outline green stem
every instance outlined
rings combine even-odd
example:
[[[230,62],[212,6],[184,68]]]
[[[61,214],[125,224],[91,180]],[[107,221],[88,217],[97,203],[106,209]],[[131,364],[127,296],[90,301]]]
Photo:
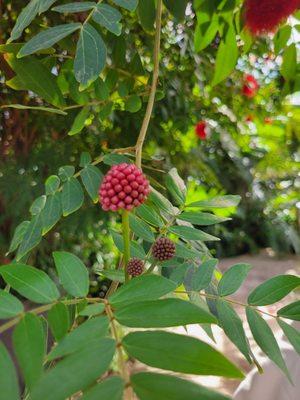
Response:
[[[124,252],[124,256],[123,260],[124,262],[125,282],[129,282],[129,276],[127,270],[127,265],[129,261],[130,257],[130,237],[129,216],[129,212],[126,210],[124,210],[122,216],[122,224],[123,234]]]

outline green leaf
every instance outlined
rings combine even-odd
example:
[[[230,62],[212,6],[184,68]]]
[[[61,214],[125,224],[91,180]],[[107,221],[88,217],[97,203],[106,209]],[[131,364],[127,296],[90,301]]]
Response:
[[[56,193],[53,195],[47,196],[47,198],[46,203],[41,215],[42,223],[42,234],[44,235],[51,230],[54,225],[59,221],[62,215],[61,194],[62,193]]]
[[[20,400],[20,396],[18,380],[17,375],[14,364],[4,344],[0,341],[0,368],[1,372],[0,377],[0,393],[5,394],[7,400]]]
[[[278,275],[264,282],[254,289],[250,294],[248,298],[248,303],[252,305],[261,306],[272,304],[280,300],[290,293],[291,291],[300,286],[300,278],[296,276],[290,275]]]
[[[116,9],[106,4],[100,4],[102,3],[98,4],[94,12],[93,13],[92,17],[94,21],[104,27],[109,31],[113,33],[118,36],[121,34],[121,30],[122,26],[119,22],[122,16],[120,12]]]
[[[69,136],[72,136],[77,134],[80,133],[85,126],[85,122],[89,115],[90,111],[90,107],[86,106],[88,107],[83,107],[82,109],[77,115],[75,119],[69,132],[68,133]]]
[[[48,312],[47,318],[53,336],[56,341],[59,341],[66,335],[68,331],[70,326],[70,322],[69,311],[67,307],[64,303],[58,302],[60,303],[55,304]]]
[[[296,47],[295,43],[290,44],[285,50],[283,55],[283,59],[281,67],[281,71],[280,71],[283,77],[287,80],[291,80],[295,79],[295,77],[297,70],[297,54]]]
[[[125,281],[124,271],[122,270],[104,269],[96,273],[107,278],[113,281],[124,283]]]
[[[161,218],[155,210],[148,205],[143,204],[136,208],[136,214],[147,222],[152,225],[160,228],[164,226],[164,224]]]
[[[171,215],[175,215],[175,209],[169,200],[165,197],[159,192],[152,188],[151,187],[151,191],[148,197],[150,201],[154,203],[159,209]]]
[[[146,255],[142,246],[136,242],[132,240],[130,242],[130,251],[131,257],[135,257],[143,259],[147,256]],[[111,230],[111,234],[115,245],[121,253],[124,253],[124,244],[123,240],[122,235],[119,234]]]
[[[122,163],[129,163],[131,162],[129,158],[124,155],[120,154],[106,154],[103,158],[103,163],[110,166]]]
[[[36,383],[42,374],[43,370],[43,361],[46,351],[46,344],[44,328],[40,318],[35,315],[27,312],[24,317],[20,321],[13,332],[13,346],[27,386],[31,389]]]
[[[279,325],[283,331],[285,335],[291,344],[300,356],[300,332],[290,325],[286,323],[280,319],[277,319],[277,321]]]
[[[43,111],[56,114],[63,115],[67,115],[67,113],[61,110],[53,108],[36,106],[30,106],[19,104],[11,104],[9,105],[5,105],[5,108],[11,108],[25,110],[29,109],[30,110]],[[25,86],[23,89],[18,89],[21,90],[26,90]],[[9,87],[8,82],[8,81],[6,83]]]
[[[82,12],[87,11],[93,9],[96,5],[96,3],[94,2],[87,1],[85,2],[77,2],[65,4],[53,7],[52,10],[57,12],[64,13],[71,13]]]
[[[185,203],[186,195],[187,190],[184,182],[180,176],[179,176],[176,168],[172,168],[167,174],[165,179],[167,188],[177,204],[182,205]]]
[[[75,329],[64,337],[53,349],[47,356],[47,360],[50,361],[55,359],[61,357],[77,352],[84,348],[89,347],[95,340],[100,338],[106,336],[108,331],[109,323],[107,317],[99,316],[88,320]]]
[[[122,342],[125,349],[130,356],[152,367],[184,373],[190,374],[222,376],[230,378],[244,378],[243,373],[233,364],[220,353],[206,343],[192,337],[161,331],[144,331],[130,333],[124,338]]]
[[[109,91],[109,90],[105,82],[99,77],[94,83],[94,85],[95,95],[98,100],[103,101],[108,99],[110,94]]]
[[[197,207],[205,209],[218,209],[222,208],[235,207],[240,203],[241,197],[237,195],[224,195],[226,196],[221,196],[208,200],[204,200],[191,203],[186,206],[191,207]]]
[[[107,370],[112,360],[115,350],[115,344],[114,340],[108,338],[100,339],[97,338],[94,342],[77,352],[67,357],[55,365],[55,367],[46,372],[32,391],[31,400],[61,400],[69,397],[76,392],[87,389],[93,383]]]
[[[155,6],[155,1],[153,0],[144,0],[139,2],[137,10],[138,15],[140,22],[142,26],[146,31],[150,31],[154,30],[154,25],[156,13]]]
[[[100,400],[98,399],[107,400],[122,400],[123,396],[124,384],[123,380],[119,376],[114,376],[104,380],[100,383],[94,386],[86,392],[84,394],[81,398],[81,400]]]
[[[103,175],[99,169],[93,165],[90,164],[81,170],[80,175],[81,178],[84,186],[87,192],[95,204],[98,202],[98,191],[103,178]]]
[[[83,168],[89,165],[92,161],[91,155],[87,152],[82,152],[80,156],[80,167],[84,167]]]
[[[197,211],[197,212],[190,211],[186,211],[184,212],[178,216],[178,219],[186,221],[196,225],[202,225],[207,226],[216,224],[230,220],[230,218],[228,218],[220,217],[210,213],[205,213]]]
[[[44,207],[46,202],[46,197],[47,196],[43,195],[34,200],[34,201],[30,207],[31,208],[29,210],[32,216],[40,214]]]
[[[0,290],[0,319],[4,319],[11,318],[23,312],[24,308],[23,309],[23,304],[17,298],[11,294],[3,290]]]
[[[23,84],[27,89],[32,91],[49,103],[55,105],[53,106],[62,107],[66,105],[62,94],[57,84],[55,76],[49,71],[42,62],[33,57],[28,57],[25,59],[18,59],[13,55],[11,54],[6,57],[6,60],[10,66],[15,72]],[[26,106],[26,110],[30,107]],[[32,108],[33,109],[39,109],[41,108]],[[45,107],[42,108],[45,112]],[[60,112],[65,115],[66,113]],[[47,109],[48,112],[51,109]]]
[[[236,292],[240,287],[246,278],[251,268],[251,265],[243,263],[239,263],[241,264],[236,264],[229,268],[223,275],[218,285],[218,292],[220,296],[227,296],[231,294]]]
[[[196,259],[200,258],[201,254],[200,252],[194,249],[187,246],[186,244],[184,245],[180,243],[176,243],[176,256],[181,258],[190,259]]]
[[[246,336],[244,330],[242,321],[238,315],[232,307],[225,301],[217,300],[217,306],[218,318],[221,326],[225,333],[228,337],[237,347],[245,357],[251,365],[252,361],[249,352],[249,347]]]
[[[18,261],[31,250],[41,241],[42,237],[42,222],[41,215],[36,215],[38,216],[34,216],[28,225],[23,238],[22,242],[21,242],[16,256],[16,260]]]
[[[283,317],[288,319],[300,321],[300,301],[296,301],[282,308],[277,312],[278,316]]]
[[[58,176],[56,175],[52,175],[48,177],[45,183],[45,191],[47,196],[52,195],[53,195],[58,191],[60,183],[60,180]]]
[[[115,4],[126,9],[130,11],[134,11],[136,8],[138,4],[138,0],[112,0]]]
[[[84,24],[80,32],[80,36],[77,45],[76,54],[74,62],[74,66],[75,78],[81,85],[85,87],[89,86],[92,82],[96,80],[104,67],[106,62],[106,47],[99,33],[89,24]]]
[[[188,0],[180,0],[182,1],[174,0],[163,0],[165,4],[168,9],[174,16],[179,21],[184,19],[185,15],[185,11],[187,6]]]
[[[271,329],[266,322],[261,316],[258,312],[247,306],[246,311],[247,318],[249,325],[250,329],[255,340],[258,345],[265,354],[284,372],[289,379],[291,379],[289,373],[277,342]]]
[[[126,305],[132,302],[136,303],[143,300],[154,300],[159,298],[175,290],[176,286],[173,282],[159,275],[150,274],[140,276],[133,279],[124,285],[113,294],[110,298],[110,303],[115,307]]]
[[[40,14],[48,10],[56,0],[39,0],[39,14]]]
[[[199,12],[201,13],[197,13],[197,18],[198,22],[196,26],[194,37],[194,41],[195,51],[199,52],[207,47],[213,40],[215,38],[219,28],[219,17],[217,13],[214,13],[211,17],[211,15],[206,14],[206,18],[203,18],[204,12]],[[199,15],[200,15],[202,20],[200,20]]]
[[[16,228],[10,245],[9,252],[10,253],[16,250],[19,245],[22,241],[30,223],[30,221],[23,221],[23,222],[19,224]]]
[[[181,378],[164,374],[160,374],[151,372],[142,372],[132,375],[131,376],[131,382],[134,390],[140,400],[180,400],[184,399],[193,400],[229,400],[228,397],[194,383],[189,380],[185,380]]]
[[[154,235],[152,231],[148,225],[142,220],[131,213],[129,216],[130,228],[137,236],[139,238],[141,238],[151,243],[153,243],[155,239]]]
[[[119,308],[115,313],[115,317],[119,323],[129,327],[149,328],[177,326],[200,323],[216,323],[215,317],[206,311],[187,301],[171,298],[169,299],[156,300],[148,301],[144,301],[132,303]]]
[[[177,235],[182,238],[186,239],[187,240],[208,241],[219,241],[220,239],[216,237],[206,233],[200,230],[193,227],[185,226],[173,226],[169,228],[169,231]]]
[[[79,314],[81,316],[88,316],[88,317],[100,314],[102,314],[105,308],[104,304],[102,303],[98,303],[100,304],[91,304],[85,307]]]
[[[28,55],[35,53],[42,49],[46,49],[50,47],[62,39],[66,37],[81,27],[81,23],[71,23],[69,24],[59,25],[45,30],[39,33],[26,43],[21,49],[17,55],[17,58],[21,58]]]
[[[55,264],[58,274],[60,282],[64,288],[67,292],[69,294],[75,297],[86,297],[88,293],[89,287],[89,275],[88,271],[86,267],[80,259],[75,255],[71,253],[62,251],[57,252],[53,252],[53,256]]]
[[[207,288],[211,282],[215,268],[219,260],[215,259],[211,259],[204,262],[198,267],[193,275],[192,284],[192,286],[193,290],[198,291],[202,290]]]
[[[1,267],[0,274],[7,284],[8,284],[21,295],[30,300],[37,303],[45,303],[47,304],[56,301],[59,297],[59,293],[55,285],[45,272],[30,266],[22,264],[15,263],[13,264],[9,264]]]
[[[141,108],[142,106],[142,102],[139,96],[135,95],[132,95],[126,100],[125,105],[125,110],[131,112],[129,113],[134,113],[138,112]]]
[[[229,76],[234,69],[237,62],[238,56],[238,50],[236,37],[236,33],[233,25],[230,25],[226,34],[225,38],[221,42],[218,49],[215,66],[215,70],[212,82],[212,86],[215,86]]]
[[[62,181],[66,181],[70,178],[74,176],[75,170],[74,166],[66,165],[67,166],[60,167],[58,173],[59,176]]]
[[[76,178],[72,177],[66,181],[64,184],[62,190],[62,202],[63,216],[67,216],[72,213],[79,209],[82,205],[84,200],[84,195],[83,190],[80,184]]]
[[[13,41],[17,39],[21,36],[24,29],[31,23],[38,13],[39,9],[39,0],[31,0],[22,10],[17,19],[10,36],[9,41]]]

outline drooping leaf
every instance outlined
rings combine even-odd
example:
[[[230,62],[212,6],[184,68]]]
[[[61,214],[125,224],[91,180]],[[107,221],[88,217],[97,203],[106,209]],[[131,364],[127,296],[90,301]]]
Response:
[[[15,263],[13,264],[9,264],[1,267],[0,274],[7,284],[8,284],[21,295],[30,300],[37,303],[51,303],[59,298],[59,293],[55,285],[45,272],[30,266],[22,264]]]
[[[182,238],[186,239],[186,240],[207,241],[219,241],[220,239],[207,233],[195,228],[187,226],[173,226],[169,228],[169,231],[177,235]]]
[[[295,79],[295,75],[297,70],[297,52],[295,43],[292,43],[284,50],[282,66],[281,67],[281,73],[283,77],[287,80]]]
[[[281,317],[287,318],[288,319],[300,321],[300,301],[296,301],[280,309],[277,314]]]
[[[98,203],[98,193],[99,189],[103,176],[103,175],[99,169],[95,166],[90,164],[86,166],[81,170],[80,174],[84,187],[94,203]]]
[[[155,1],[153,0],[144,0],[139,2],[137,10],[140,22],[143,28],[147,31],[152,31],[154,28],[155,17],[156,13],[155,6]]]
[[[194,40],[195,52],[199,52],[206,48],[213,40],[218,32],[219,26],[219,16],[215,13],[211,14],[213,15],[205,14],[202,9],[201,11],[197,13],[197,23],[195,31]]]
[[[44,235],[51,230],[54,225],[59,221],[62,215],[61,195],[62,194],[58,192],[54,194],[47,197],[46,203],[41,215],[42,223],[42,234]]]
[[[136,8],[138,4],[138,0],[112,0],[115,4],[126,9],[130,11],[134,11]]]
[[[92,17],[94,21],[104,27],[111,32],[118,36],[119,35],[121,34],[121,30],[122,26],[121,26],[120,22],[119,22],[122,16],[120,12],[116,9],[106,4],[100,4],[102,3],[98,4],[94,12]]]
[[[58,363],[51,369],[46,372],[34,388],[31,394],[31,400],[60,400],[68,398],[73,394],[81,390],[85,390],[101,376],[108,368],[112,360],[115,350],[115,344],[114,340],[107,338],[97,339],[94,342],[77,352],[68,356]]]
[[[181,378],[164,374],[160,374],[151,372],[141,372],[131,376],[131,382],[134,390],[140,400],[180,400],[184,399],[193,400],[229,400],[228,397],[206,388],[202,386],[198,385],[191,381],[185,380]]]
[[[33,57],[28,57],[25,59],[17,59],[12,53],[4,57],[10,66],[14,71],[27,89],[32,91],[51,104],[57,107],[63,107],[65,103],[63,96],[57,84],[55,76],[49,71],[42,62]]]
[[[258,312],[254,310],[250,307],[247,307],[246,310],[247,319],[253,336],[256,342],[263,352],[284,372],[289,379],[291,379],[289,373],[277,342],[271,329],[265,320],[261,316]]]
[[[81,23],[70,23],[68,24],[60,25],[53,27],[47,29],[39,33],[31,39],[22,47],[17,56],[19,58],[35,53],[42,49],[46,49],[50,47],[62,39],[66,37],[81,27]]]
[[[98,399],[107,400],[122,400],[123,396],[124,384],[123,380],[119,376],[114,376],[104,380],[100,383],[94,386],[86,392],[84,394],[81,398],[81,400],[100,400]]]
[[[283,331],[285,335],[291,344],[300,356],[300,332],[292,326],[288,324],[280,319],[277,319],[277,321],[279,325]]]
[[[12,30],[9,41],[13,41],[17,39],[21,36],[23,31],[32,21],[36,16],[38,14],[39,8],[39,0],[31,0],[22,10],[17,19],[14,27]]]
[[[0,393],[5,394],[7,400],[20,400],[20,395],[17,375],[14,364],[4,344],[0,341],[0,368],[1,372],[0,377]]]
[[[269,279],[261,284],[253,290],[250,294],[248,298],[248,304],[260,306],[272,304],[280,300],[290,293],[291,291],[300,286],[300,278],[296,276],[292,275],[279,275]]]
[[[169,200],[159,192],[152,188],[151,187],[151,191],[148,197],[159,209],[171,215],[175,215],[175,208]]]
[[[76,178],[72,177],[71,176],[64,184],[62,190],[62,202],[63,216],[67,216],[72,213],[79,209],[82,205],[84,200],[84,195],[83,190],[80,184]]]
[[[37,215],[32,218],[32,219],[28,225],[23,237],[23,239],[21,243],[17,252],[16,259],[18,261],[31,250],[41,241],[42,237],[42,222],[41,215]]]
[[[56,304],[48,311],[47,319],[53,336],[56,341],[60,341],[67,333],[69,329],[70,325],[70,319],[68,307],[63,303],[60,302]]]
[[[43,111],[56,114],[63,115],[67,115],[67,112],[65,112],[59,109],[47,107],[37,106],[31,106],[19,104],[8,104],[10,105],[5,105],[5,108],[11,108],[23,110]],[[27,90],[27,87],[25,86],[21,88],[16,88],[11,86],[8,81],[6,82],[7,86],[14,88],[12,89],[21,90]]]
[[[106,336],[108,330],[109,324],[107,318],[103,316],[99,316],[88,320],[75,329],[64,337],[53,349],[48,355],[47,358],[50,361],[56,358],[68,355],[78,351],[86,347],[89,347],[92,342],[96,339],[101,337]]]
[[[189,302],[179,299],[173,299],[167,299],[148,301],[143,301],[129,304],[119,308],[115,313],[115,318],[122,324],[129,327],[149,328],[162,327],[167,327],[201,323],[216,323],[216,319],[213,315]]]
[[[28,386],[31,390],[42,374],[43,370],[43,361],[46,351],[46,345],[44,328],[40,318],[35,315],[27,312],[24,317],[20,321],[13,332],[13,346],[27,386]]]
[[[95,4],[97,3],[88,1],[82,2],[77,2],[74,2],[61,5],[53,7],[52,10],[57,12],[64,13],[72,13],[88,11],[92,9],[97,5]]]
[[[149,225],[139,218],[135,216],[132,214],[130,214],[129,219],[130,224],[130,228],[137,236],[138,237],[143,239],[151,243],[153,243],[155,239],[154,235],[149,226]]]
[[[130,333],[123,339],[122,344],[129,355],[152,367],[184,373],[190,374],[222,376],[232,378],[244,378],[243,373],[233,364],[220,353],[206,343],[192,337],[161,331],[145,331],[141,332],[134,332]]]
[[[23,221],[23,222],[19,224],[16,228],[10,245],[9,252],[10,253],[16,250],[19,245],[22,241],[30,223],[30,221]]]
[[[90,107],[83,107],[81,111],[77,114],[70,130],[68,133],[69,136],[72,136],[77,134],[81,132],[83,129],[85,125],[85,122],[89,115],[90,111]]]
[[[3,290],[0,290],[0,319],[5,319],[14,317],[19,314],[23,312],[24,308],[23,309],[23,304],[17,298],[11,294]]]
[[[106,47],[99,33],[90,24],[86,23],[82,27],[80,34],[79,40],[77,44],[76,54],[74,62],[74,67],[75,77],[78,82],[84,87],[88,86],[97,79],[100,73],[104,67],[106,62]]]
[[[215,209],[232,207],[236,207],[239,203],[241,199],[241,197],[237,195],[224,195],[226,196],[221,196],[213,198],[209,200],[203,200],[195,202],[188,204],[189,207],[197,207],[205,209]]]
[[[207,288],[211,282],[213,275],[213,273],[218,262],[218,260],[216,259],[212,259],[204,262],[198,267],[193,275],[192,286],[193,290],[198,291],[202,290]]]
[[[218,285],[218,292],[220,296],[227,296],[237,291],[240,287],[246,278],[251,268],[252,268],[250,264],[240,263],[241,264],[236,264],[229,268],[223,275]]]
[[[240,319],[238,315],[232,307],[226,301],[218,300],[217,305],[218,318],[221,326],[225,333],[228,337],[237,347],[245,357],[251,365],[252,361],[249,352],[249,347],[248,343],[243,326],[242,320]]]
[[[159,275],[150,274],[140,276],[133,279],[123,286],[110,297],[110,303],[115,307],[126,305],[132,302],[136,303],[140,301],[153,300],[157,299],[173,291],[177,286],[171,281]]]
[[[75,297],[84,297],[88,294],[89,286],[89,274],[87,269],[81,260],[75,255],[68,252],[61,251],[53,253],[53,257],[60,281],[65,290],[71,295]]]

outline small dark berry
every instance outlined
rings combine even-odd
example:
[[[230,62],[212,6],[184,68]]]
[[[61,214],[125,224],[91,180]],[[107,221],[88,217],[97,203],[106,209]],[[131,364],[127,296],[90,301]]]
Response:
[[[135,258],[131,258],[128,263],[127,266],[127,271],[130,276],[134,277],[138,276],[142,274],[144,270],[144,263],[141,259]]]
[[[157,239],[152,248],[152,254],[154,258],[160,261],[164,261],[172,259],[174,257],[176,248],[175,247],[175,243],[171,240],[169,238],[163,237],[165,238],[161,238]]]

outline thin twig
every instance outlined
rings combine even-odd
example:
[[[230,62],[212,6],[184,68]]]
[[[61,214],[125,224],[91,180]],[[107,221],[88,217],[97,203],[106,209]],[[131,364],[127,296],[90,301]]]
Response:
[[[159,65],[160,45],[161,27],[162,5],[162,0],[157,0],[156,21],[156,25],[155,38],[153,58],[154,65],[153,70],[153,74],[151,88],[147,106],[146,111],[141,128],[136,144],[136,165],[141,169],[142,153],[143,146],[147,132],[155,101],[155,97],[157,86],[159,74]]]

